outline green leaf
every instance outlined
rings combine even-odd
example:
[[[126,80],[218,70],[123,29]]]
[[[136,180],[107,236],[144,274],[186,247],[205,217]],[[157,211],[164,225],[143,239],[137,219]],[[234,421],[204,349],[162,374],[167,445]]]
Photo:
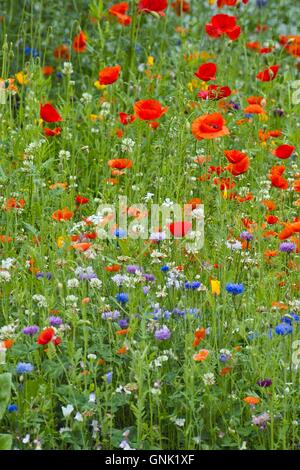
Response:
[[[0,375],[0,420],[1,420],[5,412],[10,399],[11,387],[11,374],[9,373],[5,373]]]
[[[8,434],[0,434],[0,451],[5,450],[10,450],[12,445],[12,436]]]

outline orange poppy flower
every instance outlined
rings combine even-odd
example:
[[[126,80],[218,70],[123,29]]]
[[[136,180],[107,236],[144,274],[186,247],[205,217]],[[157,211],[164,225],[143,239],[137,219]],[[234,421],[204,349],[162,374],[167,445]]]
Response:
[[[231,372],[232,368],[230,367],[225,367],[221,369],[220,372],[220,376],[224,376]]]
[[[125,335],[129,332],[129,328],[125,328],[127,329],[124,329],[116,331],[116,334],[119,335]]]
[[[257,104],[250,104],[250,105],[243,109],[246,114],[264,114],[265,112],[261,105]]]
[[[99,72],[99,76],[98,78],[100,85],[108,85],[114,83],[118,78],[121,70],[121,66],[119,65],[115,65],[117,66],[112,66],[106,67]]]
[[[14,344],[14,340],[10,339],[5,340],[3,342],[4,346],[6,349],[10,349],[13,345]]]
[[[128,12],[129,7],[128,2],[121,2],[111,6],[108,11],[110,15],[115,16],[120,24],[122,24],[126,26],[130,25],[131,21],[131,17],[128,15],[126,15],[127,10]]]
[[[134,112],[137,117],[141,120],[148,121],[154,121],[158,119],[164,114],[165,114],[168,109],[168,107],[162,107],[161,103],[159,101],[152,99],[148,99],[150,100],[143,100],[137,101],[134,105]]]
[[[70,220],[73,216],[75,214],[66,207],[65,208],[57,210],[52,214],[52,218],[57,221],[59,221]]]
[[[92,245],[92,243],[86,242],[83,242],[79,243],[75,243],[71,246],[77,251],[80,252],[84,252],[88,250]]]
[[[118,354],[122,355],[127,353],[128,349],[126,346],[124,346],[120,348],[115,352]]]
[[[46,128],[44,128],[44,135],[47,136],[57,136],[61,134],[62,128],[60,127],[55,127],[54,129]]]
[[[205,360],[208,356],[209,355],[209,351],[205,349],[203,349],[198,352],[198,353],[193,356],[193,359],[198,362],[201,362]]]
[[[221,114],[217,113],[213,113],[211,114],[207,114],[199,117],[193,121],[192,126],[192,132],[195,138],[199,140],[206,139],[211,139],[224,136],[229,134],[229,130],[225,125],[225,121]]]
[[[253,396],[248,396],[243,399],[244,402],[250,405],[256,405],[262,401],[258,398]]]
[[[114,265],[106,266],[104,269],[108,272],[119,272],[121,270],[121,266],[120,265],[116,265],[116,264]]]
[[[108,166],[111,168],[123,170],[121,169],[130,169],[132,166],[132,160],[124,158],[120,158],[122,159],[113,159],[108,161]]]
[[[204,339],[206,335],[206,331],[204,327],[201,328],[195,331],[194,336],[193,347],[195,347],[199,345],[202,339]]]
[[[190,10],[190,5],[187,1],[183,0],[175,0],[175,1],[171,3],[171,5],[177,15],[179,16],[183,13],[188,13]]]

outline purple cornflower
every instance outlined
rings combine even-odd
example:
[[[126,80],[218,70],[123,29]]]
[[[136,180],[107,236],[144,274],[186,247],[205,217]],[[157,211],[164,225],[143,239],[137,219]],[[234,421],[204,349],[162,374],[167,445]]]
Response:
[[[266,428],[267,424],[270,419],[270,415],[266,412],[262,413],[262,414],[255,416],[252,417],[252,424],[256,425],[257,426],[262,430]]]
[[[150,286],[144,286],[143,288],[143,292],[146,296],[150,290]]]
[[[140,267],[136,265],[128,265],[127,268],[127,272],[131,274],[134,274],[138,271],[140,271]]]
[[[240,238],[243,240],[249,241],[253,240],[253,236],[250,232],[246,231],[244,231],[240,233]]]
[[[113,311],[107,311],[102,313],[102,319],[105,320],[109,319],[116,320],[120,317],[120,312],[117,310]]]
[[[154,335],[156,339],[161,341],[166,340],[168,340],[171,336],[171,332],[168,328],[168,327],[164,325],[161,329],[156,330],[155,335]]]
[[[51,280],[52,276],[53,275],[49,272],[38,272],[36,275],[36,279],[40,279],[45,278],[49,280]]]
[[[296,247],[296,245],[294,243],[290,242],[284,242],[280,244],[279,249],[281,252],[290,253],[294,251]]]
[[[55,326],[60,326],[63,322],[63,321],[60,317],[56,316],[50,316],[49,318],[49,322],[50,326],[57,327]]]
[[[144,276],[145,280],[151,282],[155,281],[155,276],[152,274],[146,274],[148,273],[144,274]]]
[[[261,387],[266,388],[272,385],[272,380],[267,378],[266,379],[262,379],[257,381],[257,385]]]
[[[39,327],[36,325],[31,325],[33,326],[28,326],[26,327],[22,330],[23,334],[31,336],[35,335],[39,330]]]
[[[118,323],[121,328],[127,328],[128,324],[128,323],[127,319],[120,319]]]

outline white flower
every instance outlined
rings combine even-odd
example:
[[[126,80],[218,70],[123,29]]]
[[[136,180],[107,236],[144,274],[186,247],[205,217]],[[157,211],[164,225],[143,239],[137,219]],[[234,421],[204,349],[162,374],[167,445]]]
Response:
[[[74,418],[75,420],[79,422],[83,422],[83,417],[80,412],[77,412]]]
[[[84,104],[87,104],[91,102],[93,97],[92,96],[91,94],[87,93],[83,93],[81,99],[80,97],[80,102]]]
[[[89,282],[89,283],[92,288],[101,289],[102,285],[102,281],[100,279],[96,278],[92,278]]]
[[[208,373],[210,372],[203,374],[203,381],[205,385],[210,386],[215,384],[215,377],[213,373]]]
[[[11,280],[11,276],[9,272],[9,271],[4,270],[0,270],[0,282],[9,282]]]
[[[121,151],[124,152],[132,153],[133,149],[135,145],[135,143],[132,139],[128,138],[124,138],[121,143]]]
[[[73,405],[69,404],[65,407],[62,406],[62,412],[64,417],[69,417],[72,413],[74,410],[74,409]]]
[[[2,269],[6,269],[8,270],[12,267],[16,260],[13,258],[7,258],[1,261],[1,265]]]
[[[70,288],[77,288],[79,286],[79,282],[78,279],[74,278],[67,281],[67,287]]]
[[[22,439],[22,443],[27,444],[30,442],[30,434],[26,434],[26,436]]]
[[[64,62],[63,66],[62,73],[66,75],[71,75],[73,72],[73,67],[71,62]]]

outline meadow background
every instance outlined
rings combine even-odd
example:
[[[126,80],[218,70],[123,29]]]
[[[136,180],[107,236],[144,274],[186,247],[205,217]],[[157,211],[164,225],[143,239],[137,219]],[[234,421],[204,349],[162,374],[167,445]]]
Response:
[[[190,0],[189,11],[178,15],[170,2],[164,16],[137,11],[137,1],[128,1],[131,24],[125,25],[109,12],[112,1],[1,1],[0,6],[1,81],[0,128],[0,373],[0,425],[2,448],[24,449],[299,449],[300,441],[299,343],[299,191],[299,69],[300,45],[292,50],[279,36],[297,35],[298,3],[281,0],[239,2],[238,6],[217,8],[216,1]],[[127,195],[130,221],[140,222],[135,204],[185,204],[192,200],[205,205],[205,244],[200,251],[187,251],[186,239],[133,240],[117,232],[117,238],[103,240],[96,234],[98,204],[117,203],[119,195]],[[197,140],[190,130],[194,119],[210,113],[221,113],[231,134],[219,138]],[[210,84],[194,76],[201,64],[209,62],[217,64],[217,84],[230,87],[231,96],[218,100],[204,100],[196,95]],[[221,12],[236,17],[242,33],[235,41],[223,36],[213,39],[204,31],[212,16]],[[134,103],[155,98],[168,110],[157,120],[159,127],[137,117],[132,123],[121,122],[119,112],[134,115]],[[247,154],[251,166],[241,175],[233,175],[226,167],[225,151],[235,149]],[[45,135],[45,128],[56,128],[41,118],[40,104],[51,103],[62,117],[57,135]],[[104,87],[99,81],[99,71],[118,64],[121,68],[117,81]],[[274,64],[280,65],[276,79],[260,82],[256,74]],[[278,159],[272,152],[283,143],[294,147],[290,158]],[[247,98],[259,95],[261,109],[249,113]],[[283,165],[285,183],[272,177],[272,166]],[[76,47],[76,38],[83,30],[82,51]],[[260,53],[259,48],[271,48],[267,53]],[[247,44],[259,41],[260,47]]]

